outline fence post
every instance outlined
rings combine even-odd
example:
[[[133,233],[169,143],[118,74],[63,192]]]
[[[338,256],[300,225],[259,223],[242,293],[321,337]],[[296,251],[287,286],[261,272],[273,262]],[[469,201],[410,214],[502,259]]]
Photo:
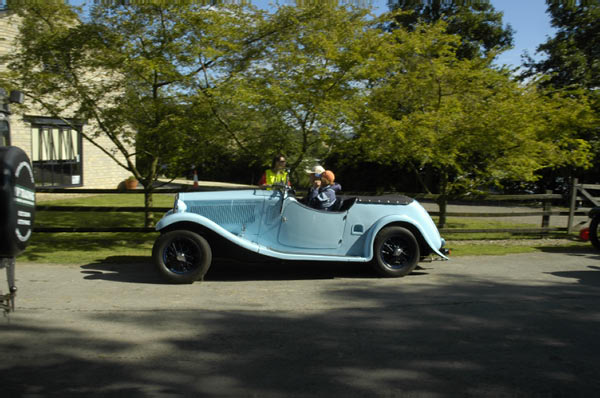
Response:
[[[551,204],[551,199],[545,199],[543,202],[543,209],[542,224],[542,228],[547,228],[550,226]],[[545,193],[548,194],[552,194],[552,190],[546,190]]]
[[[578,178],[573,178],[571,193],[571,197],[569,209],[569,213],[567,229],[567,234],[571,234],[572,230],[572,226],[574,217],[575,208],[577,195]]]

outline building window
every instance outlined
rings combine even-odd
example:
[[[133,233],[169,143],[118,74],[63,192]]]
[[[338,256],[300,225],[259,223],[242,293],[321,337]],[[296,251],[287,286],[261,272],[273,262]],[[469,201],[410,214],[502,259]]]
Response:
[[[52,119],[48,120],[42,120],[38,118],[32,122],[32,160],[35,181],[38,187],[63,187],[82,186],[82,147],[81,126],[73,127]]]
[[[0,120],[0,147],[5,146],[10,146],[10,130],[8,122],[5,120]]]

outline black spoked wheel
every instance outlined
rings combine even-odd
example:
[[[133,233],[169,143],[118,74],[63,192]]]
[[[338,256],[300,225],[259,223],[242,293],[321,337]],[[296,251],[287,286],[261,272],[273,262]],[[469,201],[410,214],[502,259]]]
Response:
[[[590,230],[589,228],[590,236],[590,240],[593,246],[598,250],[600,250],[600,243],[599,238],[600,230],[599,232],[600,224],[600,214],[596,214],[592,219],[590,223]]]
[[[382,276],[391,277],[401,277],[406,275],[413,271],[418,262],[420,254],[418,242],[412,233],[408,230],[402,227],[388,227],[380,231],[375,240],[374,247],[374,259],[373,264],[375,268]]]
[[[212,254],[210,246],[206,240],[201,236],[193,232],[185,230],[176,230],[161,235],[156,241],[153,248],[153,256],[155,264],[161,276],[171,283],[193,283],[194,281],[202,279],[209,268],[212,260]]]

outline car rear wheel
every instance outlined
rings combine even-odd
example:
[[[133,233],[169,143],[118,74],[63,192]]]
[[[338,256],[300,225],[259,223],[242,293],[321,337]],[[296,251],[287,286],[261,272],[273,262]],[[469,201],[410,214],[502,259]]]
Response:
[[[417,264],[420,257],[420,252],[418,243],[412,232],[405,228],[401,227],[387,227],[380,231],[377,236],[374,243],[374,256],[373,265],[379,274],[386,277],[401,277],[406,275],[413,271]]]
[[[592,219],[590,223],[589,236],[591,242],[594,247],[598,250],[600,250],[600,237],[599,235],[600,231],[598,230],[600,226],[600,215],[595,215]]]
[[[172,283],[184,284],[185,283],[192,283],[197,280],[201,280],[208,270],[212,260],[212,252],[209,244],[206,239],[196,233],[185,230],[175,230],[161,235],[156,241],[153,248],[153,258],[158,271],[164,279]]]

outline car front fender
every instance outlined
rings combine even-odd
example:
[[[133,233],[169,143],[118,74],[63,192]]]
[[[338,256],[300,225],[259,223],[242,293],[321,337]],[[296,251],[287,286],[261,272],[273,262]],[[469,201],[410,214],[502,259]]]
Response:
[[[230,232],[225,229],[218,224],[207,218],[198,214],[182,212],[183,213],[177,213],[169,212],[158,222],[155,228],[158,232],[170,226],[180,223],[187,223],[189,222],[200,225],[212,231],[222,237],[243,248],[253,252],[259,252],[259,246],[255,243],[250,241],[242,236],[237,235]]]
[[[440,236],[436,226],[427,213],[424,221],[420,222],[406,215],[392,215],[384,217],[377,221],[369,230],[364,249],[365,256],[370,260],[373,258],[373,244],[377,235],[382,229],[391,224],[409,224],[418,230],[426,244],[438,255],[448,261],[448,257],[441,253],[439,249],[443,246],[444,241]],[[415,238],[420,239],[417,235]],[[425,226],[422,225],[424,222]]]

